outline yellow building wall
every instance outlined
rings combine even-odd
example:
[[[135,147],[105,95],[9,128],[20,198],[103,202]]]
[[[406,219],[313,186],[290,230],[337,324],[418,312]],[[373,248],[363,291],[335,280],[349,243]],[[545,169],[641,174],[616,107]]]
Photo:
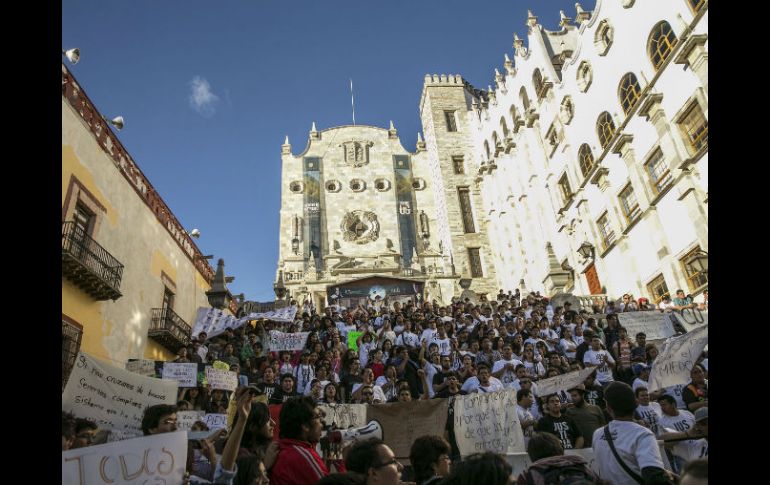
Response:
[[[156,360],[171,360],[175,355],[147,336],[151,318],[151,310],[162,306],[164,287],[161,272],[173,281],[175,288],[174,311],[192,327],[198,307],[209,306],[205,293],[210,287],[187,256],[99,145],[87,126],[66,100],[62,97],[62,207],[67,203],[66,196],[73,175],[105,209],[96,216],[101,219],[92,237],[125,266],[119,290],[123,296],[115,301],[97,301],[66,278],[62,277],[62,313],[83,326],[81,350],[114,365],[123,366],[129,358],[144,358]]]

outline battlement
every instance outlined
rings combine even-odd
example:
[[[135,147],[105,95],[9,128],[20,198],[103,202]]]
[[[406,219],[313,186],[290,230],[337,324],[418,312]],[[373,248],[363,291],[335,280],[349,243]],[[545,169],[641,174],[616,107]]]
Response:
[[[429,74],[425,76],[424,85],[427,86],[429,85],[434,86],[463,86],[465,82],[461,75],[457,74],[453,75],[439,74],[433,74],[431,75]]]

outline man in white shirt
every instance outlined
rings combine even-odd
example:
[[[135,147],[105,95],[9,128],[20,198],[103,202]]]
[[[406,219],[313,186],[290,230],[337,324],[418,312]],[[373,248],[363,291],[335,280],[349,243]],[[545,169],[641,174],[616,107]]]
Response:
[[[522,362],[514,358],[511,344],[507,343],[503,345],[503,352],[500,360],[495,361],[492,370],[493,377],[500,379],[506,389],[513,388],[514,382],[516,379],[516,375],[515,370],[517,366],[522,364]]]
[[[382,403],[386,402],[385,394],[380,386],[374,385],[374,375],[371,368],[367,368],[362,371],[362,383],[357,383],[352,386],[352,397],[358,402],[362,402],[363,398],[360,391],[366,386],[371,386],[373,393],[373,403]]]
[[[586,367],[597,367],[596,381],[603,386],[607,385],[614,380],[612,374],[612,369],[615,365],[615,361],[612,357],[610,353],[605,350],[601,349],[601,340],[598,336],[594,336],[591,341],[591,349],[587,351],[584,355],[583,361]]]
[[[409,321],[405,321],[403,327],[403,331],[397,336],[396,341],[396,346],[405,346],[410,348],[415,349],[419,347],[420,339],[416,334],[412,332],[412,323]]]
[[[675,309],[675,305],[672,301],[669,295],[665,295],[659,305],[659,309],[663,311],[672,311]]]
[[[684,432],[670,432],[661,434],[660,439],[666,441],[666,448],[671,449],[674,455],[681,459],[685,464],[691,461],[708,458],[708,407],[702,407],[695,411],[695,424],[693,429],[689,429]]]
[[[437,331],[433,336],[430,341],[432,343],[436,343],[438,346],[439,355],[443,356],[448,356],[451,354],[452,348],[450,340],[446,333],[445,327],[445,323],[440,320],[434,324]]]
[[[654,401],[650,402],[650,397],[647,388],[643,386],[634,389],[635,396],[638,404],[635,413],[635,418],[644,422],[645,426],[651,430],[657,437],[660,433],[659,421],[663,414],[660,404]]]
[[[693,414],[686,410],[677,409],[676,401],[673,396],[667,394],[657,398],[662,411],[662,415],[659,421],[661,427],[666,428],[680,432],[684,432],[694,427],[695,423],[695,419]]]
[[[648,429],[634,422],[633,417],[637,403],[631,387],[624,382],[613,382],[604,390],[607,410],[614,420],[607,425],[596,430],[593,436],[593,448],[595,456],[595,469],[602,480],[607,480],[615,485],[635,485],[639,483],[673,483],[665,481],[668,474],[665,470],[655,435]],[[606,435],[611,439],[617,455],[613,452]],[[619,460],[622,460],[631,473],[625,471]]]
[[[431,342],[433,337],[437,333],[436,324],[436,320],[432,319],[429,323],[429,327],[424,330],[423,331],[420,337],[420,342]]]
[[[480,363],[477,367],[477,376],[471,377],[466,380],[462,387],[463,390],[469,393],[480,392],[492,392],[504,390],[502,383],[498,379],[491,377],[491,373],[488,365],[484,363]]]
[[[534,431],[534,425],[536,421],[530,410],[531,407],[534,402],[534,396],[530,390],[519,390],[517,393],[517,415],[521,425],[524,437],[526,447]]]

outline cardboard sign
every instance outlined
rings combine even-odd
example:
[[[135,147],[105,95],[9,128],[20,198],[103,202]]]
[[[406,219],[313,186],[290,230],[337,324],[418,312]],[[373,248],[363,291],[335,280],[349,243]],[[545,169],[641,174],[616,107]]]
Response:
[[[537,388],[538,396],[546,396],[563,390],[566,391],[584,382],[587,377],[597,369],[594,367],[588,367],[588,368],[577,371],[570,372],[566,374],[556,376],[538,381],[537,384]]]
[[[153,484],[182,484],[184,475],[187,457],[187,434],[183,431],[146,436],[110,443],[75,449],[62,452],[62,483],[76,485],[124,485],[140,483]]]
[[[198,421],[202,419],[205,413],[204,411],[177,411],[177,428],[180,430],[190,430],[193,424]]]
[[[626,328],[629,338],[634,339],[638,332],[644,332],[648,340],[652,340],[671,337],[676,333],[670,318],[670,314],[656,311],[639,311],[635,312],[617,313],[619,324]]]
[[[407,402],[402,402],[367,405],[367,422],[374,420],[378,422],[382,430],[382,439],[393,451],[397,459],[408,462],[412,444],[416,438],[427,434],[443,436],[447,418],[448,406],[448,399],[432,399]]]
[[[308,338],[309,332],[302,332],[286,333],[274,330],[270,331],[269,340],[269,349],[271,352],[290,351],[300,351],[304,349]]]
[[[220,389],[218,390],[234,391],[238,386],[238,379],[236,373],[228,370],[217,369],[213,367],[206,367],[206,379],[212,390]]]
[[[203,415],[202,421],[207,424],[210,430],[221,429],[227,429],[227,414],[212,413],[208,413]]]
[[[62,411],[68,411],[76,416],[92,420],[101,428],[122,430],[141,433],[141,422],[145,408],[158,404],[176,405],[177,400],[178,382],[142,376],[134,373],[102,362],[81,351],[77,357],[68,382],[62,396]]]
[[[367,425],[366,417],[367,415],[366,404],[325,404],[319,403],[317,407],[325,413],[324,422],[326,426],[330,426],[334,425],[334,429],[345,429],[351,427],[357,428]]]
[[[658,356],[653,362],[647,386],[650,392],[663,388],[680,384],[685,384],[690,381],[690,371],[699,357],[708,342],[708,326],[703,325],[692,331],[678,337],[669,339]]]
[[[501,454],[521,453],[526,452],[523,434],[516,410],[516,390],[511,389],[497,392],[479,393],[455,397],[454,410],[455,438],[462,456],[485,451],[490,451]]]
[[[153,360],[141,359],[126,362],[126,370],[141,375],[148,377],[155,377],[155,361]]]
[[[162,378],[176,381],[179,383],[179,387],[197,387],[197,363],[176,363],[168,362],[164,364],[163,369]]]

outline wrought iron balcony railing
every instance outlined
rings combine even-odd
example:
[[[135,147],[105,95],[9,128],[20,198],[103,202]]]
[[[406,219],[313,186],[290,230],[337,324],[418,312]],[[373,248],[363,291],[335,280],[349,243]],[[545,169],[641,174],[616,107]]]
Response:
[[[64,222],[62,226],[62,274],[97,300],[118,299],[123,295],[119,292],[124,266],[104,248],[93,239],[80,227],[73,222]]]
[[[154,339],[166,348],[176,353],[181,347],[189,345],[191,338],[191,334],[192,328],[170,308],[153,308],[151,311],[151,322],[148,334],[148,337]]]

